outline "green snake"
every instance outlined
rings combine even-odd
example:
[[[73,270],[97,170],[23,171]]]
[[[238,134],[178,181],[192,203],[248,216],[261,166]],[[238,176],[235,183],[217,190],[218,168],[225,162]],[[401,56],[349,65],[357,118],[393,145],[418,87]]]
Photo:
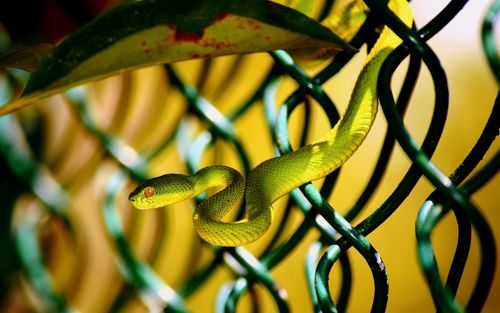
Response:
[[[215,187],[220,190],[200,203],[196,208],[193,215],[194,226],[200,237],[206,241],[221,246],[236,246],[248,244],[260,238],[267,230],[271,224],[273,215],[272,203],[299,186],[326,176],[344,163],[361,144],[371,127],[377,111],[377,100],[376,89],[377,77],[383,62],[389,53],[402,42],[386,25],[375,44],[370,51],[356,83],[346,112],[340,121],[322,138],[311,144],[285,155],[267,160],[257,166],[248,173],[246,181],[237,170],[224,166],[208,166],[191,175],[175,174],[168,174],[147,180],[141,184],[130,194],[129,199],[136,208],[145,209],[161,207],[188,199]],[[391,0],[388,7],[409,27],[412,22],[412,16],[407,0]],[[241,202],[245,200],[246,218],[233,222],[223,220],[231,210],[240,208]],[[361,1],[355,1],[356,5],[362,5]],[[346,26],[338,25],[340,30]]]

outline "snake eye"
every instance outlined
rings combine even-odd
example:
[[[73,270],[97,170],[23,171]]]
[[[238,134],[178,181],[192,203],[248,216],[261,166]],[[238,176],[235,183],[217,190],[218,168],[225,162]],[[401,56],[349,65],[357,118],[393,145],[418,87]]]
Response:
[[[148,187],[144,189],[144,195],[146,198],[150,198],[150,197],[154,196],[155,192],[154,188],[150,187]]]

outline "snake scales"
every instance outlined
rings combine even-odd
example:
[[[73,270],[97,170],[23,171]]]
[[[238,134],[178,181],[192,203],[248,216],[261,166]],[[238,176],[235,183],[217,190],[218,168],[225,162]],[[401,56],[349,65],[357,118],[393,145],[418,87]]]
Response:
[[[355,152],[369,132],[377,111],[377,101],[376,88],[378,73],[388,54],[402,42],[386,25],[375,44],[368,54],[354,88],[346,111],[342,119],[322,138],[289,154],[267,160],[260,164],[249,172],[245,180],[239,172],[227,166],[207,166],[193,175],[169,174],[150,179],[142,183],[130,194],[129,199],[136,208],[144,209],[161,207],[191,198],[213,187],[223,188],[199,204],[193,213],[193,222],[200,237],[211,243],[222,246],[235,246],[247,244],[256,240],[264,234],[272,222],[272,203],[301,185],[324,177],[339,167]],[[388,7],[409,27],[412,22],[411,11],[406,0],[391,0]],[[222,219],[231,211],[239,207],[245,200],[246,218],[233,222],[227,222]],[[332,29],[342,37],[343,33],[352,31],[348,26],[333,23]],[[353,5],[362,5],[362,1],[355,1]]]

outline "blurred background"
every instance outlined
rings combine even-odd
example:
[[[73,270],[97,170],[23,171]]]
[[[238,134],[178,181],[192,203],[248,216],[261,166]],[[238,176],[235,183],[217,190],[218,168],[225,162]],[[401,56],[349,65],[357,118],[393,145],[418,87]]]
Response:
[[[167,72],[162,65],[121,74],[36,103],[11,115],[1,117],[0,200],[0,312],[48,311],[67,306],[81,312],[144,312],[160,307],[165,299],[179,300],[193,312],[211,312],[224,294],[223,286],[237,278],[238,273],[233,260],[213,247],[203,244],[195,234],[191,219],[194,202],[188,201],[157,210],[137,211],[128,203],[127,196],[140,179],[173,172],[185,173],[210,164],[226,164],[245,171],[242,150],[252,167],[273,156],[273,144],[262,100],[256,101],[233,121],[236,141],[224,140],[215,132],[208,132],[210,125],[190,103],[181,87],[191,86],[225,116],[229,116],[257,91],[273,66],[274,59],[266,53],[176,63]],[[450,175],[475,144],[491,112],[498,86],[489,68],[481,46],[480,27],[491,1],[471,1],[429,44],[438,56],[447,75],[450,94],[450,106],[444,131],[432,161],[444,174]],[[390,292],[387,312],[432,312],[434,308],[430,292],[418,263],[415,234],[415,220],[419,209],[435,187],[422,177],[395,213],[367,237],[382,257],[388,272]],[[94,17],[117,5],[117,1],[34,1],[17,0],[0,4],[0,21],[12,47],[43,42],[55,43]],[[341,213],[345,213],[355,202],[371,175],[387,129],[385,116],[380,112],[366,141],[343,168],[329,202]],[[320,233],[313,228],[301,241],[299,245],[271,271],[272,277],[286,291],[291,312],[313,312],[304,263]],[[428,70],[423,66],[405,118],[406,125],[418,143],[424,139],[433,110],[434,88]],[[412,163],[397,144],[384,177],[362,212],[352,223],[356,224],[377,209],[398,185]],[[374,288],[369,268],[358,252],[350,249],[353,278],[348,312],[366,312],[370,310]],[[322,86],[343,113],[366,53],[364,48],[342,70]],[[288,128],[295,148],[303,132],[305,116],[309,116],[307,143],[329,131],[326,115],[313,103],[309,111],[301,106],[292,116]],[[496,239],[500,236],[499,188],[500,178],[496,175],[470,198],[489,222]],[[456,223],[450,213],[433,233],[432,240],[441,273],[446,273],[452,261],[457,238]],[[469,298],[479,270],[480,256],[477,238],[473,235],[472,247],[457,297],[462,304]],[[158,289],[166,292],[162,300],[130,282],[136,274],[127,272],[127,253],[151,267],[155,274],[134,263],[140,276],[163,280]],[[238,312],[251,312],[255,300],[264,313],[277,311],[274,301],[264,287],[258,284],[237,305]],[[448,1],[411,1],[417,28],[425,24],[442,10]],[[276,110],[299,85],[291,78],[282,75],[266,95]],[[257,257],[271,241],[285,215],[286,198],[275,203],[275,222],[266,236],[245,248]],[[292,208],[277,243],[282,243],[291,236],[305,216],[300,211]],[[496,270],[492,289],[482,312],[495,312],[500,305],[500,274]],[[4,72],[0,72],[0,102],[5,103],[19,91],[19,84],[13,83]],[[337,264],[329,275],[332,294],[338,296],[341,275]],[[398,70],[392,83],[396,90],[403,82],[405,63]],[[322,64],[304,65],[305,72],[312,76],[326,66]],[[497,139],[482,161],[490,160],[500,146]],[[28,74],[12,70],[13,75],[22,81]],[[209,268],[206,279],[192,277]],[[194,152],[210,139],[213,144]]]

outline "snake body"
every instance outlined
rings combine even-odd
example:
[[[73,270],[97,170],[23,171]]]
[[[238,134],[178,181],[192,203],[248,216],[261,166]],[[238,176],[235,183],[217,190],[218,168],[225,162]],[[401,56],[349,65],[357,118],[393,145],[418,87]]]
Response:
[[[148,180],[141,184],[130,194],[129,199],[136,208],[143,209],[160,207],[188,199],[215,187],[220,190],[199,204],[193,215],[193,222],[200,237],[211,243],[222,246],[237,246],[247,244],[261,237],[272,223],[272,203],[303,184],[324,177],[342,165],[362,143],[373,123],[377,110],[376,86],[378,74],[383,62],[389,53],[402,42],[386,25],[382,31],[379,38],[368,54],[364,65],[359,75],[346,112],[341,120],[322,138],[311,144],[285,155],[264,161],[248,173],[246,181],[238,171],[226,166],[207,166],[193,175],[168,174]],[[391,0],[388,7],[408,26],[412,23],[411,11],[406,0]],[[239,207],[244,200],[247,217],[235,222],[225,221],[224,218],[230,211]]]

